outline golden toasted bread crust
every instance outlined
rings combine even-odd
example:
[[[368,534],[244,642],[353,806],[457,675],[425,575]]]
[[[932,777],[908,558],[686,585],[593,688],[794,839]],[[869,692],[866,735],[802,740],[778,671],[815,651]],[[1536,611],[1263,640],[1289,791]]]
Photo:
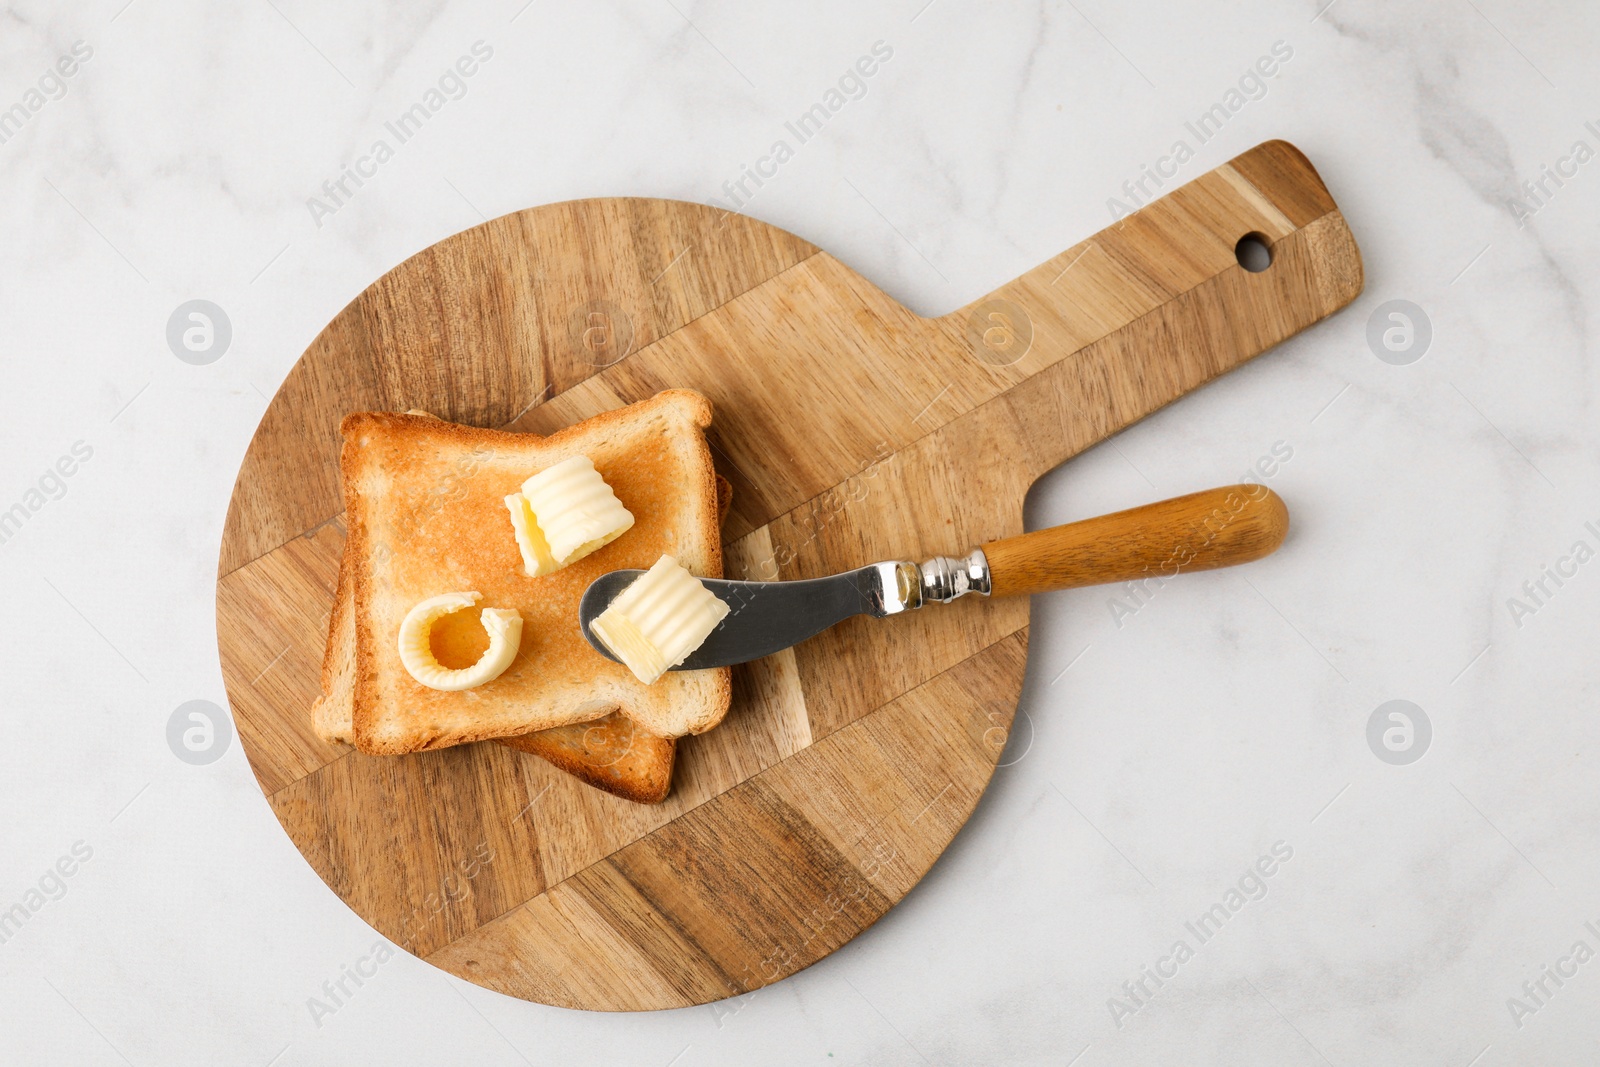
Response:
[[[347,540],[346,549],[341,556],[335,590],[335,597],[329,620],[328,637],[321,669],[321,694],[312,707],[314,729],[321,738],[332,743],[349,743],[351,739],[351,706],[353,698],[353,674],[354,652],[353,592]]]
[[[648,566],[663,552],[672,552],[699,574],[719,577],[722,565],[715,474],[702,431],[711,423],[711,404],[697,393],[671,389],[641,403],[607,412],[545,438],[462,426],[422,416],[382,413],[354,413],[340,424],[356,651],[351,736],[358,749],[375,754],[395,754],[526,733],[591,720],[617,707],[648,731],[666,738],[702,732],[720,722],[731,700],[730,671],[675,672],[649,688],[587,645],[577,627],[577,601],[590,580],[611,569]],[[579,452],[589,455],[636,519],[635,529],[583,560],[543,579],[525,576],[501,499],[537,470]],[[393,645],[400,616],[422,597],[459,589],[479,590],[486,606],[516,607],[524,616],[523,647],[505,675],[475,690],[445,694],[419,685],[404,672]]]
[[[600,720],[551,728],[526,735],[496,739],[501,744],[537,755],[560,769],[608,792],[639,803],[658,804],[669,794],[677,740],[652,734],[618,711]]]

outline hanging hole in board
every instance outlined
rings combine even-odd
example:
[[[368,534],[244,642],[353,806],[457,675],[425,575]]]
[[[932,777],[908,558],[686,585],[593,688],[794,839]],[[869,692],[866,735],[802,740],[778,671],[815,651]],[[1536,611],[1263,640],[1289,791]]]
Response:
[[[1269,268],[1273,260],[1273,254],[1267,240],[1262,234],[1253,232],[1247,234],[1239,240],[1235,247],[1236,260],[1242,268],[1251,273],[1259,273]]]

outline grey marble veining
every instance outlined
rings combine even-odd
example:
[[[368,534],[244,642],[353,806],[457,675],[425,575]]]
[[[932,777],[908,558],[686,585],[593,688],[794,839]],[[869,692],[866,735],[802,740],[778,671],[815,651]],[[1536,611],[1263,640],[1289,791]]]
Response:
[[[940,0],[773,9],[683,0],[618,5],[97,1],[0,6],[0,514],[23,507],[0,546],[7,742],[0,750],[0,909],[24,907],[0,933],[0,1044],[5,1062],[298,1064],[372,1062],[715,1064],[1590,1064],[1600,1060],[1600,712],[1593,647],[1600,607],[1596,320],[1600,289],[1600,22],[1590,5],[1489,0],[979,5]],[[305,865],[263,802],[236,739],[209,765],[175,759],[166,725],[186,700],[224,701],[212,620],[215,552],[235,471],[268,398],[328,318],[388,266],[488,216],[583,195],[716,198],[876,41],[894,55],[741,209],[825,247],[920,313],[952,310],[1109,224],[1127,181],[1187,140],[1179,183],[1272,136],[1294,140],[1315,162],[1361,242],[1368,289],[1350,309],[1053,472],[1029,496],[1029,523],[1052,524],[1236,479],[1253,468],[1289,502],[1295,527],[1281,552],[1247,569],[1189,576],[1146,597],[1113,586],[1037,600],[1028,683],[1004,764],[967,828],[906,902],[830,959],[775,986],[718,1006],[622,1018],[527,1005],[454,980],[379,941]],[[212,300],[232,323],[229,350],[204,366],[176,359],[165,333],[175,307]],[[1293,54],[1203,143],[1186,127],[1278,44]],[[386,129],[480,42],[493,52],[403,144]],[[1432,332],[1422,358],[1373,349],[1391,301],[1410,301]],[[358,959],[377,973],[330,1014],[310,1007]],[[327,191],[383,138],[394,151],[333,203]],[[1417,715],[1368,723],[1391,700],[1422,710],[1432,735],[1419,760]]]

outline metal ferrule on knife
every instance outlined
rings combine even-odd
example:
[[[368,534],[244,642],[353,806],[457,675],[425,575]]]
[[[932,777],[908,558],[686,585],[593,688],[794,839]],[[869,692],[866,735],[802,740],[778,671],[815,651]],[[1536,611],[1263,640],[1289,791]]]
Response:
[[[884,615],[895,614],[921,607],[928,602],[947,603],[972,591],[989,596],[991,585],[987,559],[981,549],[975,549],[964,558],[937,556],[919,564],[909,561],[888,561],[873,565],[882,580],[882,598],[876,606]]]

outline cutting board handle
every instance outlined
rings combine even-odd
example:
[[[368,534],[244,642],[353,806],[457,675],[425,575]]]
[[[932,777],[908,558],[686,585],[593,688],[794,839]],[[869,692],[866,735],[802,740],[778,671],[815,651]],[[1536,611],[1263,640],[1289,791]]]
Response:
[[[1082,586],[1145,579],[1165,580],[1181,572],[1212,569],[1253,561],[1272,553],[1286,537],[1289,521],[1286,506],[1277,494],[1261,485],[1242,484],[1211,489],[1086,520],[995,541],[981,546],[989,566],[991,596],[1023,595]]]
[[[948,317],[946,328],[958,333],[974,358],[968,369],[974,380],[1003,382],[1023,433],[1013,447],[1025,476],[1023,487],[1059,463],[1349,304],[1363,288],[1363,268],[1355,240],[1319,174],[1301,151],[1285,141],[1268,141],[1172,190],[1144,189],[1159,198]],[[1263,246],[1269,263],[1240,250]]]

